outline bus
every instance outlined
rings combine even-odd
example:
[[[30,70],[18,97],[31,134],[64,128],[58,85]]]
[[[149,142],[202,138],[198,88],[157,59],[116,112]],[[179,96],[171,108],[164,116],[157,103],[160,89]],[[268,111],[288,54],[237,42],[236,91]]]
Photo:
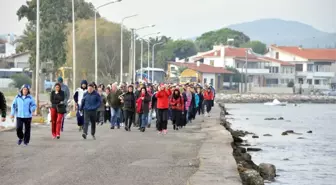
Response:
[[[164,69],[158,68],[143,68],[136,71],[136,76],[137,80],[149,82],[152,82],[152,74],[154,74],[154,83],[160,83],[165,81],[166,75],[166,71],[165,73]],[[141,78],[141,69],[143,74]],[[149,77],[148,74],[148,70],[149,72]]]
[[[32,76],[32,72],[24,70],[23,68],[0,68],[0,88],[6,88],[10,87],[10,86],[13,82],[12,77],[17,74],[24,74],[31,78]]]

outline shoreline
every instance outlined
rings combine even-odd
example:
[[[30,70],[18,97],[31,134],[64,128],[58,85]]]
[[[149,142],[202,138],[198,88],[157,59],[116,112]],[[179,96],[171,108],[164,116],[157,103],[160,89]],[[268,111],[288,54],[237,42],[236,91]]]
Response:
[[[216,94],[216,98],[217,102],[224,103],[262,103],[271,102],[275,99],[279,100],[281,102],[285,102],[294,104],[301,103],[305,103],[326,104],[336,104],[336,96],[328,96],[306,95],[296,95],[290,94],[292,95],[284,94],[225,94],[221,93],[217,95]]]
[[[238,171],[243,185],[263,185],[267,182],[271,182],[275,181],[276,173],[276,167],[272,164],[266,163],[262,163],[258,165],[254,163],[251,156],[248,152],[253,151],[260,150],[257,148],[249,148],[248,146],[242,138],[243,137],[250,134],[254,134],[247,131],[239,130],[235,130],[231,128],[231,123],[226,120],[226,116],[228,113],[223,103],[219,102],[219,106],[221,110],[220,113],[220,124],[231,134],[233,141],[231,144],[233,151],[232,155],[236,161]]]

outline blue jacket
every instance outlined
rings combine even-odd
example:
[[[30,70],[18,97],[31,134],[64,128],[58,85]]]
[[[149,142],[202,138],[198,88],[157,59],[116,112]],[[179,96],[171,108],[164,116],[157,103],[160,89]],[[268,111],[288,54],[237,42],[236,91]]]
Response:
[[[91,93],[86,92],[83,97],[81,107],[80,109],[83,110],[95,111],[96,110],[100,107],[101,103],[101,98],[99,94],[95,91],[94,91]]]
[[[198,108],[199,106],[200,98],[198,94],[196,92],[195,95],[195,107]]]
[[[35,111],[37,106],[34,99],[31,95],[28,94],[24,99],[20,93],[19,95],[17,95],[13,101],[11,108],[11,116],[15,116],[19,118],[31,118],[34,111]]]

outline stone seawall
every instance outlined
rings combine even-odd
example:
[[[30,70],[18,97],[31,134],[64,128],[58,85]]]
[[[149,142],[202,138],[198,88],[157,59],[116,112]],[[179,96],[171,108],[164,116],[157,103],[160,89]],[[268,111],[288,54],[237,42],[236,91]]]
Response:
[[[270,94],[227,94],[219,93],[221,94],[216,94],[216,99],[218,102],[229,103],[262,103],[271,102],[275,99],[277,99],[281,102],[294,103],[292,104],[299,103],[315,103],[332,104],[336,104],[336,96],[328,96],[306,95],[292,95]]]

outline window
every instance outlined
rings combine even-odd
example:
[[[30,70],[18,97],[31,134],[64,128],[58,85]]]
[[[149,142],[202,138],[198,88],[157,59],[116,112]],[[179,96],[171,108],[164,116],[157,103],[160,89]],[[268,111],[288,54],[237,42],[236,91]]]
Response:
[[[171,71],[172,71],[176,70],[175,66],[171,66]]]
[[[298,78],[298,82],[299,84],[303,84],[303,78]]]
[[[307,71],[309,72],[313,72],[313,66],[315,65],[311,64],[307,64]]]
[[[281,69],[281,73],[285,73],[285,68],[283,66]]]
[[[312,79],[307,79],[307,83],[310,85],[312,85]]]
[[[320,80],[314,80],[314,84],[316,85],[320,85]]]
[[[204,78],[204,84],[208,83],[207,82],[207,78]]]
[[[281,84],[285,84],[285,83],[284,79],[281,79]]]
[[[295,64],[295,70],[298,71],[302,72],[303,70],[303,64]]]
[[[214,85],[214,79],[211,78],[210,83],[212,85]]]
[[[214,66],[214,60],[210,60],[210,65],[213,66]]]
[[[294,68],[291,67],[290,69],[290,73],[293,74],[294,72]]]
[[[276,59],[279,59],[279,52],[276,52]]]

